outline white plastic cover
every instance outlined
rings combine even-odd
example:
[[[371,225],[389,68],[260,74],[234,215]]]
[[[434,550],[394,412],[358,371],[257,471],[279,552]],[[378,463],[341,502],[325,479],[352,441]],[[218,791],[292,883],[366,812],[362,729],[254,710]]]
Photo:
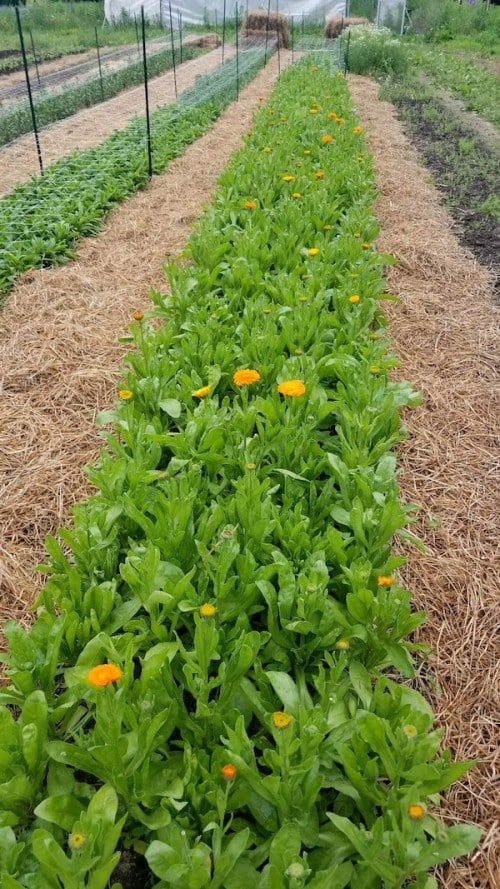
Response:
[[[236,0],[199,0],[175,0],[171,5],[173,26],[177,28],[179,13],[181,13],[183,23],[198,24],[205,22],[213,24],[217,15],[218,23],[222,22],[225,5],[226,18],[235,19]],[[334,15],[345,15],[346,7],[345,0],[277,0],[271,0],[271,13],[278,12],[299,17],[305,16],[319,22]],[[168,0],[105,0],[105,18],[109,21],[120,18],[123,13],[139,17],[143,5],[145,16],[149,20],[161,21],[168,27],[170,23],[170,10]],[[254,10],[259,9],[267,14],[268,4],[250,3],[248,8],[246,2],[239,1],[237,8],[241,19],[247,8]]]
[[[378,0],[376,19],[376,25],[379,27],[387,27],[398,34],[403,32],[406,4],[405,0]]]

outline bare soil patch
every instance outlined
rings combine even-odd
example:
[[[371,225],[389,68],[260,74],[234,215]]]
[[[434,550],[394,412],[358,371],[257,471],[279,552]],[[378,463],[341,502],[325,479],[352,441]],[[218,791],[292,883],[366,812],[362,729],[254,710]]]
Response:
[[[134,116],[144,114],[144,87],[140,86],[126,91],[105,102],[82,111],[43,130],[39,136],[44,163],[47,166],[72,152],[97,146],[115,131],[126,127]],[[19,183],[27,180],[39,171],[33,134],[27,134],[0,150],[0,195],[9,192]],[[176,75],[178,94],[192,86],[198,76],[212,71],[218,67],[221,57],[218,49],[177,67]],[[150,81],[149,96],[151,110],[175,101],[173,71],[168,72]],[[229,58],[235,51],[231,47],[225,51],[225,58]]]
[[[392,105],[378,100],[378,85],[365,77],[350,77],[351,90],[372,151],[379,190],[377,213],[381,226],[378,248],[396,256],[398,265],[389,272],[389,284],[401,301],[387,311],[394,344],[402,363],[400,374],[423,393],[423,406],[407,414],[408,441],[399,449],[402,497],[421,504],[417,532],[426,544],[426,554],[411,549],[402,577],[414,592],[415,606],[426,609],[428,620],[419,637],[431,646],[430,666],[433,676],[420,675],[422,689],[431,698],[446,735],[445,741],[457,759],[477,758],[478,764],[448,793],[443,812],[450,822],[466,820],[481,824],[485,834],[480,848],[467,860],[451,863],[440,876],[440,885],[446,889],[493,889],[500,886],[499,854],[500,809],[497,783],[500,761],[498,612],[500,596],[500,544],[497,525],[500,512],[500,462],[498,458],[498,419],[500,411],[498,344],[499,311],[493,304],[490,274],[457,242],[452,224],[414,151],[405,136]]]

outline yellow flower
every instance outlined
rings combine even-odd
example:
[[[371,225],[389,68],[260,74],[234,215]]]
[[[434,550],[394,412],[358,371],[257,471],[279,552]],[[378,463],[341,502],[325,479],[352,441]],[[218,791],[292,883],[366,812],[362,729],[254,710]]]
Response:
[[[250,462],[246,463],[246,469],[250,470],[254,470],[256,468],[256,464],[253,462]]]
[[[97,666],[91,669],[87,674],[87,681],[95,687],[104,687],[118,680],[122,677],[122,670],[115,665],[106,663]]]
[[[269,146],[265,146],[263,150],[264,153],[269,153],[271,152],[271,148]]]
[[[324,174],[325,175],[323,171],[316,171],[314,175],[315,175],[315,178],[319,179],[324,178]]]
[[[326,100],[330,100],[331,96],[329,95],[325,95],[324,98]]]
[[[195,390],[191,393],[192,397],[202,398],[206,396],[210,393],[211,389],[211,385],[207,385],[205,386],[200,388],[196,390]]]
[[[295,193],[292,193],[292,197],[297,199],[301,197],[301,194],[297,192],[293,192]]]
[[[425,807],[418,803],[414,803],[409,806],[407,810],[409,817],[413,820],[421,820],[425,816],[426,812]]]
[[[361,235],[360,232],[355,232],[353,235],[354,238],[360,238]]]
[[[344,77],[344,73],[342,71],[338,71],[337,74],[338,77]]]
[[[287,174],[282,177],[283,181],[288,182],[290,182],[295,181],[295,177],[291,175]]]
[[[331,119],[336,120],[337,118],[337,114],[334,112],[332,111],[328,113],[328,117]]]
[[[379,373],[380,373],[380,367],[375,365],[371,365],[373,366],[370,366],[369,371],[370,373],[375,375]]]
[[[351,304],[355,304],[359,302],[360,298],[361,297],[357,294],[356,294],[349,296],[349,301]]]
[[[295,354],[300,355],[304,354],[303,349],[299,348],[297,348],[294,350]]]
[[[318,70],[318,66],[314,65],[312,65],[310,69],[312,71],[316,71]]]
[[[288,380],[279,384],[277,388],[279,393],[286,396],[294,397],[298,397],[304,394],[306,390],[306,386],[302,381],[298,380]]]
[[[369,334],[369,338],[373,340],[377,340],[378,338],[378,334],[375,332],[373,332]]]
[[[344,118],[340,117],[337,117],[336,119],[336,123],[339,124],[344,123]]]
[[[262,309],[263,313],[267,314],[271,313],[272,308],[269,306],[267,306]]]
[[[225,764],[221,769],[221,774],[224,779],[228,781],[234,780],[237,775],[237,771],[236,767],[232,764]]]
[[[358,161],[363,161],[363,156],[357,156],[356,159]]]
[[[370,243],[366,242],[363,242],[362,245],[362,249],[370,249],[371,246]]]
[[[275,711],[272,716],[272,720],[274,727],[281,730],[287,728],[291,725],[292,717],[288,714],[284,712],[280,711]]]
[[[133,398],[133,393],[131,390],[125,389],[120,389],[118,392],[119,397],[123,400],[125,401],[129,400]]]
[[[253,201],[246,201],[244,204],[245,208],[251,209],[255,209],[257,207],[257,203]]]
[[[78,832],[74,832],[69,834],[68,840],[68,844],[71,850],[79,850],[84,846],[86,842],[86,838],[84,834]]]
[[[345,639],[339,639],[336,644],[336,647],[340,650],[345,650],[349,648],[349,640]]]
[[[307,302],[309,298],[308,297],[304,295],[300,295],[298,298],[299,301],[302,302]]]
[[[403,733],[409,738],[413,738],[417,736],[418,735],[418,731],[414,725],[410,724],[407,724],[403,726]]]
[[[316,114],[317,112],[317,108],[314,108],[314,107],[310,109],[310,114]]]
[[[377,578],[377,582],[379,586],[391,586],[394,582],[394,578],[391,576],[378,576]]]
[[[138,311],[133,313],[133,319],[137,321],[141,321],[142,320],[144,316],[142,312]]]
[[[325,144],[329,143],[329,142],[333,141],[333,137],[332,136],[328,134],[324,134],[321,138],[321,142]]]
[[[319,248],[312,247],[314,248],[308,248],[308,255],[313,256],[315,256],[319,254]]]
[[[323,229],[327,231],[332,229],[334,227],[330,224],[325,224],[323,227]]]
[[[214,617],[217,611],[216,607],[210,603],[205,603],[200,607],[199,612],[200,616],[204,618],[210,618]]]
[[[311,150],[307,149],[304,150],[304,155],[309,155],[311,154]]]
[[[285,122],[287,121],[287,117],[282,116],[281,118],[280,116],[280,120],[281,122]]]
[[[261,379],[261,375],[257,370],[253,369],[242,369],[237,371],[233,375],[233,382],[239,387],[251,385],[252,383],[257,382]]]
[[[361,133],[363,129],[361,126],[357,126],[352,130],[353,134],[357,134],[356,135]]]

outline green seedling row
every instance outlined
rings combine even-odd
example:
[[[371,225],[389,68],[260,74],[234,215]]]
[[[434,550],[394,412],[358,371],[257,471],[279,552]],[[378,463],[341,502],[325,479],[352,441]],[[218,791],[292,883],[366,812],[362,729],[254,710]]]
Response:
[[[122,91],[142,83],[144,79],[143,62],[139,61],[125,67],[120,70],[103,75],[102,86],[99,78],[93,78],[85,82],[56,93],[35,97],[35,109],[37,124],[39,129],[66,118],[85,108],[91,107],[113,97]],[[27,102],[3,110],[0,114],[0,146],[7,144],[22,135],[32,131],[33,126],[30,108]],[[172,53],[170,49],[151,55],[148,60],[148,74],[151,78],[172,69]],[[182,61],[189,61],[204,52],[198,48],[186,46],[182,52]],[[180,64],[180,50],[176,49],[174,55],[176,65]]]
[[[26,269],[44,267],[65,262],[73,257],[73,248],[81,238],[99,231],[105,216],[113,206],[148,182],[148,167],[145,118],[137,118],[127,129],[117,132],[96,148],[74,153],[47,168],[43,177],[37,177],[18,187],[0,201],[0,296],[8,292],[17,276]],[[227,105],[236,98],[236,62],[233,58],[211,74],[198,79],[194,87],[183,93],[177,104],[166,106],[151,114],[151,129],[154,172],[160,172],[193,141],[204,133]],[[247,51],[239,61],[240,88],[250,80],[264,63],[264,52]]]
[[[440,794],[469,768],[441,750],[442,731],[434,728],[431,708],[415,687],[414,658],[423,654],[411,635],[424,617],[412,610],[410,592],[395,579],[403,560],[390,549],[395,535],[408,537],[413,506],[400,503],[393,449],[405,434],[398,412],[418,401],[409,384],[389,380],[394,363],[378,302],[387,297],[382,270],[390,258],[375,252],[374,174],[343,78],[308,60],[283,74],[268,104],[259,110],[251,133],[223,175],[213,201],[190,240],[183,263],[167,268],[172,295],[153,294],[155,308],[130,322],[131,351],[115,408],[100,416],[106,445],[88,475],[98,493],[75,508],[73,524],[48,542],[47,580],[31,629],[7,623],[6,687],[0,693],[0,871],[4,889],[100,889],[131,885],[119,876],[119,856],[144,863],[143,886],[158,889],[392,889],[437,887],[430,870],[452,857],[468,853],[479,838],[476,827],[444,824],[438,814]]]

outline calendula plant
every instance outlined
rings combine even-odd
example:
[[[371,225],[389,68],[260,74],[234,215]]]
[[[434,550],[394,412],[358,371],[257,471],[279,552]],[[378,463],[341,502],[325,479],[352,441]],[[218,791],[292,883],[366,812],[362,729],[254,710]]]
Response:
[[[224,172],[213,201],[189,242],[184,263],[168,267],[171,295],[153,294],[155,308],[130,320],[133,344],[114,408],[101,416],[105,448],[88,474],[98,493],[75,509],[73,525],[48,544],[47,581],[32,630],[8,626],[7,685],[0,693],[9,743],[0,738],[0,768],[5,770],[0,816],[7,832],[0,835],[5,886],[30,886],[36,860],[49,887],[55,873],[97,889],[121,850],[141,861],[156,889],[239,889],[247,883],[260,889],[397,889],[436,886],[429,871],[449,858],[469,852],[480,836],[470,825],[444,826],[438,815],[439,795],[472,764],[451,762],[426,700],[409,683],[422,648],[411,636],[423,619],[395,573],[403,560],[391,551],[395,535],[409,536],[414,505],[400,503],[393,449],[405,434],[398,411],[419,401],[408,384],[391,382],[389,371],[395,365],[378,300],[389,298],[381,272],[390,259],[374,250],[373,179],[362,130],[353,114],[345,81],[317,60],[306,59],[283,75],[267,106],[261,106],[245,145]],[[86,816],[105,796],[111,800],[106,817],[96,812],[94,846]],[[18,781],[24,758],[33,773],[27,785]],[[35,703],[45,714],[33,730]],[[7,806],[10,780],[19,795]]]

